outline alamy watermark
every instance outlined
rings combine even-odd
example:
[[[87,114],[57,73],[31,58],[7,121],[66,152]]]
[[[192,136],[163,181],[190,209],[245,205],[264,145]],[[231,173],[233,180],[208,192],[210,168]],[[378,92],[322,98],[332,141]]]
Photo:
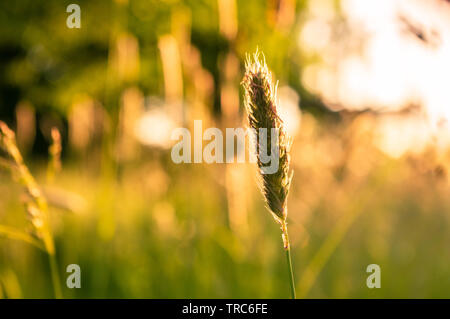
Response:
[[[67,17],[66,23],[67,27],[71,29],[74,28],[81,28],[81,9],[79,5],[77,4],[69,4],[66,9],[67,14],[68,13],[72,13]]]
[[[76,288],[81,288],[81,269],[79,265],[77,264],[71,264],[66,267],[66,272],[71,274],[67,277],[66,282],[66,286],[71,289]]]
[[[256,163],[257,159],[255,155],[258,151],[261,164],[261,170],[263,174],[273,174],[277,172],[279,167],[279,128],[271,128],[269,137],[268,129],[260,128],[258,132],[250,128],[226,128],[225,134],[218,128],[208,128],[203,132],[202,120],[194,120],[193,139],[190,130],[186,128],[175,128],[171,135],[171,139],[180,141],[172,147],[171,153],[171,157],[174,163],[209,163],[246,163],[245,151],[246,141],[249,140],[249,156],[248,161],[252,163]],[[209,142],[203,147],[204,141]]]
[[[381,269],[379,265],[377,264],[371,264],[367,266],[366,271],[367,273],[371,273],[367,278],[366,283],[367,287],[371,289],[374,288],[381,288]]]

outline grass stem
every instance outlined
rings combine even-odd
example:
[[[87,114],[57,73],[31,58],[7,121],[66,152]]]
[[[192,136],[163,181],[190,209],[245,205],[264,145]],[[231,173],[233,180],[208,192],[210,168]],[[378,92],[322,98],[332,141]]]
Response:
[[[286,258],[288,269],[289,280],[291,291],[291,298],[296,300],[295,283],[293,271],[291,255],[290,249],[290,245],[287,228],[287,224],[283,221],[282,228],[282,235],[284,246],[284,247],[286,254]]]
[[[59,276],[57,264],[56,259],[54,253],[49,253],[48,256],[49,256],[49,260],[51,273],[52,281],[55,297],[57,299],[62,299],[62,294],[60,282],[60,276]]]

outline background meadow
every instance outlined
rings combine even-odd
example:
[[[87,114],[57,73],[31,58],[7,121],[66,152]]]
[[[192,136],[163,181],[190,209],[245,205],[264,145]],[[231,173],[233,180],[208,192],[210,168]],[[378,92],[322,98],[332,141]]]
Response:
[[[0,118],[14,130],[25,162],[47,197],[63,294],[67,298],[289,298],[289,290],[279,230],[266,208],[256,185],[255,170],[251,164],[174,164],[171,159],[171,131],[178,126],[192,129],[194,120],[201,119],[204,127],[241,127],[245,125],[241,86],[246,53],[260,49],[279,84],[278,91],[282,116],[294,141],[291,157],[294,176],[288,203],[289,227],[298,297],[312,298],[448,298],[450,294],[450,188],[448,172],[450,164],[450,91],[446,88],[450,75],[450,3],[440,0],[384,1],[336,0],[195,0],[155,0],[77,1],[81,9],[81,29],[68,29],[66,7],[74,1],[46,0],[0,2]],[[50,298],[54,297],[47,255],[33,246],[0,233],[0,298]],[[0,165],[0,224],[33,236],[33,229],[24,204],[28,199],[18,179]],[[55,169],[48,152],[53,126],[62,133],[61,170]],[[81,268],[82,289],[67,289],[65,266],[77,263]],[[381,289],[366,288],[366,267],[373,263],[381,266]]]

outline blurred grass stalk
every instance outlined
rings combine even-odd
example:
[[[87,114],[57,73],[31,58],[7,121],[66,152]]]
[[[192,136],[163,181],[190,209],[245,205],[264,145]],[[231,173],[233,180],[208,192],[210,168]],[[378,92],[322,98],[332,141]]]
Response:
[[[364,205],[361,204],[366,201],[366,197],[357,202],[347,209],[347,213],[342,216],[331,232],[327,237],[322,245],[311,260],[304,271],[300,279],[297,289],[300,298],[305,298],[310,291],[318,276],[328,261],[347,233],[350,228],[363,210]]]
[[[41,242],[37,240],[32,236],[19,230],[4,225],[0,225],[0,235],[4,235],[6,237],[10,239],[18,240],[26,242],[40,249],[45,251],[45,247],[41,244]]]
[[[59,130],[54,126],[51,130],[51,138],[52,142],[48,150],[50,158],[48,165],[47,172],[47,179],[49,182],[53,182],[56,174],[60,172],[62,168],[61,161],[61,154],[62,150],[61,141],[61,136]]]
[[[7,126],[4,122],[0,121],[0,144],[12,159],[11,168],[12,174],[17,173],[21,184],[25,187],[30,196],[31,200],[27,202],[27,210],[30,215],[32,223],[38,237],[42,240],[44,248],[48,255],[54,292],[56,298],[62,298],[59,274],[55,254],[54,242],[50,226],[47,201],[36,181],[25,164],[22,156],[17,146],[14,132]],[[11,238],[23,240],[30,243],[36,244],[36,240],[30,236],[16,232],[2,225],[1,232]]]
[[[262,63],[259,58],[259,53],[257,50],[252,59],[249,55],[245,65],[245,75],[242,82],[245,92],[244,104],[248,114],[248,120],[250,128],[254,130],[255,134],[256,148],[256,155],[259,171],[260,183],[260,187],[265,199],[268,208],[276,221],[281,225],[283,244],[286,253],[292,299],[296,298],[294,278],[293,274],[289,240],[287,228],[287,198],[291,182],[293,175],[290,171],[290,152],[292,140],[285,130],[284,124],[277,112],[277,86],[272,83],[272,75],[267,66],[264,57]],[[277,171],[272,173],[267,171],[262,155],[272,153],[277,151],[276,158],[279,163]],[[273,140],[273,136],[269,137],[269,130],[272,134],[276,134],[277,139]],[[272,145],[275,141],[276,145]]]

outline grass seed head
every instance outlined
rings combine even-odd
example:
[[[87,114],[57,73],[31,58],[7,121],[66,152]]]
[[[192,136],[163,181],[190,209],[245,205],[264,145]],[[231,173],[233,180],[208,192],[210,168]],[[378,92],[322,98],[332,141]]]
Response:
[[[272,75],[267,66],[264,57],[260,58],[258,50],[253,56],[248,55],[245,66],[245,75],[242,82],[245,91],[244,102],[248,117],[248,123],[250,127],[255,130],[257,143],[256,148],[256,153],[257,161],[260,172],[260,187],[268,207],[278,222],[285,223],[287,215],[287,210],[286,203],[292,177],[289,167],[290,163],[290,148],[292,143],[292,139],[287,133],[282,120],[279,116],[277,110],[277,84],[273,85]],[[279,170],[272,174],[264,174],[262,170],[263,164],[260,158],[260,151],[261,143],[259,137],[261,128],[266,129],[267,133],[266,154],[270,154],[271,146],[271,142],[270,133],[272,128],[277,129],[278,134]]]

